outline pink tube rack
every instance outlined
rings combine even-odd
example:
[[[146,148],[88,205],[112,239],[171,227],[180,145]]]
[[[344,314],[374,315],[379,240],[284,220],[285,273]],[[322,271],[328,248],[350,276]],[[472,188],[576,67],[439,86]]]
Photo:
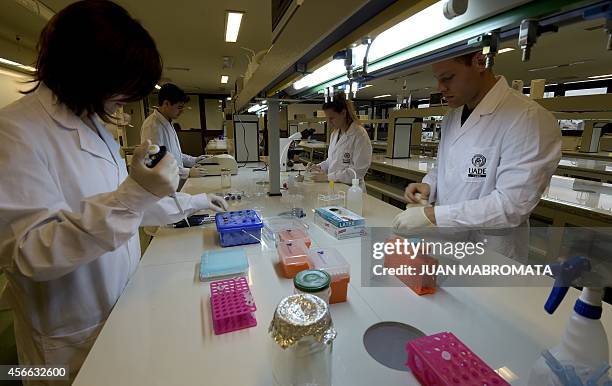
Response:
[[[238,330],[256,326],[257,322],[254,314],[256,307],[245,276],[229,279],[211,282],[210,287],[211,294],[210,299],[214,334],[218,335]]]
[[[423,386],[467,386],[477,385],[500,386],[511,386],[483,361],[450,332],[443,332],[413,340],[407,343],[406,348],[408,355],[406,366],[411,369],[413,374]]]

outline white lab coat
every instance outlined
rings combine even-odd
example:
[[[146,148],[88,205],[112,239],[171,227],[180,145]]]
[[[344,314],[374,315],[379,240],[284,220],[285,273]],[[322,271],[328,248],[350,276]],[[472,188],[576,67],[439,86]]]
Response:
[[[347,131],[341,135],[338,141],[338,137],[340,130],[336,130],[331,134],[327,159],[319,164],[323,172],[327,173],[329,180],[337,181],[352,185],[353,173],[348,168],[354,169],[360,181],[361,188],[365,193],[365,187],[364,178],[371,164],[372,156],[372,145],[366,130],[356,122],[352,122]]]
[[[166,146],[167,150],[172,154],[179,164],[181,176],[186,178],[189,172],[188,168],[194,167],[197,158],[183,153],[182,152],[178,136],[172,125],[156,108],[153,113],[148,116],[143,123],[141,130],[141,143],[149,139],[155,144]]]
[[[9,281],[3,296],[14,311],[16,337],[20,363],[38,365],[65,364],[69,366],[71,378],[75,376],[112,309],[135,270],[141,256],[138,233],[139,225],[170,223],[181,219],[172,198],[158,199],[127,176],[126,167],[115,141],[99,118],[93,117],[99,134],[86,125],[65,106],[57,103],[51,91],[42,84],[37,91],[0,110],[0,262],[0,267]],[[190,214],[196,202],[191,196],[177,193],[183,207]],[[44,383],[26,382],[31,385]]]
[[[435,213],[437,225],[443,227],[499,228],[510,228],[523,226],[521,238],[526,236],[529,215],[538,203],[543,192],[549,183],[561,157],[561,134],[557,121],[551,113],[532,100],[510,88],[503,76],[499,76],[495,85],[485,96],[462,126],[461,121],[462,108],[453,109],[444,117],[436,167],[424,177],[423,182],[431,186],[430,202],[436,202]],[[511,255],[517,255],[509,250],[516,246],[508,246],[496,248],[503,249]]]

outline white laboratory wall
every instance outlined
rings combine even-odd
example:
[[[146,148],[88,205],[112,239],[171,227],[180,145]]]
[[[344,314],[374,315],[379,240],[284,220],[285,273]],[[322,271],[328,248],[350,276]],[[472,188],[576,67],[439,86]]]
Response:
[[[199,95],[189,95],[190,101],[186,104],[183,112],[180,117],[176,120],[180,125],[181,129],[184,130],[196,129],[198,130],[202,128],[200,117],[199,99]]]
[[[317,110],[321,110],[321,104],[291,104],[287,106],[287,120],[294,120],[296,115],[304,115],[308,118],[314,118]],[[299,130],[303,130],[309,128],[313,128],[316,130],[315,133],[320,134],[325,134],[324,124],[310,123],[312,124],[303,124],[299,125]]]
[[[33,87],[33,84],[23,82],[28,80],[29,78],[22,74],[6,69],[0,68],[0,108],[1,108],[15,101],[23,96],[19,91],[27,90]]]
[[[321,109],[321,104],[301,104],[295,103],[297,104],[291,104],[287,106],[287,115],[289,120],[294,120],[296,115],[304,115],[308,118],[314,118],[316,111]]]
[[[223,114],[219,107],[220,103],[218,99],[205,99],[204,104],[205,108],[206,124],[207,131],[214,130],[223,130]]]
[[[140,134],[142,125],[144,121],[144,110],[143,101],[137,101],[128,103],[124,106],[123,111],[131,115],[130,126],[125,127],[125,131],[127,136],[127,144],[123,144],[126,146],[134,146],[139,145],[141,141]]]

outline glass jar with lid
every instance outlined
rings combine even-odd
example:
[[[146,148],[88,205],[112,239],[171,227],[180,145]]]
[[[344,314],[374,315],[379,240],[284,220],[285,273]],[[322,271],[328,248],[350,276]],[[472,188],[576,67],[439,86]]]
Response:
[[[329,304],[331,293],[331,276],[326,272],[322,270],[310,269],[299,272],[294,278],[294,293],[298,294],[301,293],[308,293],[317,296]]]

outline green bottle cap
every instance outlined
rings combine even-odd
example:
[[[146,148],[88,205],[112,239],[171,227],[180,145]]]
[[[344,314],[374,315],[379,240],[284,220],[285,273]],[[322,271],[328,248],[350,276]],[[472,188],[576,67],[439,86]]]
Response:
[[[331,276],[327,272],[320,270],[305,270],[300,272],[295,276],[294,281],[294,287],[303,292],[312,293],[319,292],[326,289],[330,286],[331,280]]]

